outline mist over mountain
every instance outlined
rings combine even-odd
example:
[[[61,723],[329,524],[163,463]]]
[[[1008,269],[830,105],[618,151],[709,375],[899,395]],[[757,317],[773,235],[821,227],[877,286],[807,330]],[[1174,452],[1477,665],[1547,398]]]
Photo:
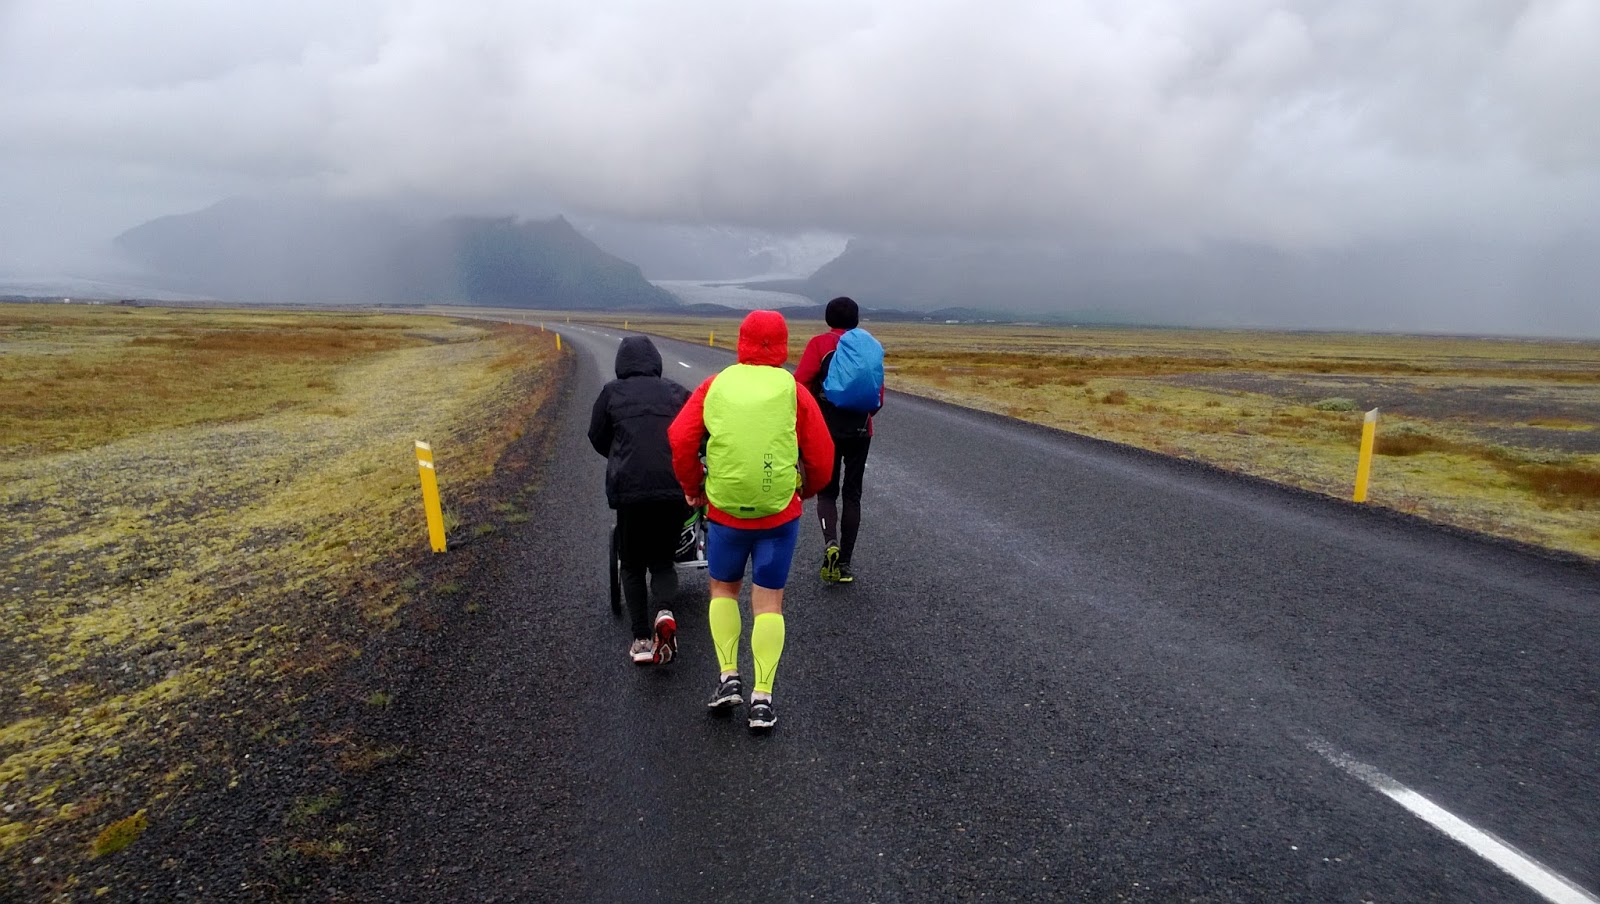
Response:
[[[600,220],[575,225],[564,218],[442,217],[433,210],[392,202],[348,202],[292,197],[268,201],[234,198],[193,213],[156,219],[120,235],[116,244],[142,268],[140,283],[167,292],[232,300],[334,303],[462,303],[517,307],[638,309],[680,307],[687,282],[748,279],[789,270],[796,278],[753,284],[818,300],[849,294],[868,308],[928,312],[948,309],[1073,322],[1559,335],[1600,336],[1600,311],[1591,287],[1600,284],[1600,231],[1577,229],[1528,244],[1489,242],[1461,235],[1382,240],[1298,251],[1240,242],[1212,242],[1163,249],[1084,237],[1050,240],[864,236],[851,239],[830,259],[842,240],[829,234],[784,234],[745,229]],[[712,299],[707,288],[691,299],[745,306],[776,303],[753,292],[735,302]],[[629,249],[649,265],[644,269],[612,252]],[[676,293],[646,280],[675,281]]]
[[[845,245],[845,238],[825,233],[782,234],[773,231],[721,226],[645,223],[612,219],[579,222],[578,231],[608,252],[639,265],[646,278],[653,280],[726,280],[779,276],[805,277],[839,254]]]
[[[430,217],[396,205],[336,202],[302,198],[267,201],[235,197],[193,213],[159,218],[129,230],[118,237],[115,244],[143,269],[146,283],[168,290],[229,300],[331,303],[454,303],[525,307],[626,309],[676,306],[677,298],[646,281],[636,266],[601,250],[561,218],[523,221],[510,217]]]
[[[804,280],[770,285],[822,301],[844,293],[874,307],[923,309],[958,307],[1104,323],[1150,323],[1220,327],[1295,326],[1311,328],[1600,336],[1600,304],[1594,303],[1594,286],[1600,283],[1600,233],[1575,231],[1563,240],[1524,247],[1447,237],[1294,252],[1248,244],[1215,242],[1187,249],[1133,248],[1102,242],[977,241],[929,238],[853,239],[841,255]]]

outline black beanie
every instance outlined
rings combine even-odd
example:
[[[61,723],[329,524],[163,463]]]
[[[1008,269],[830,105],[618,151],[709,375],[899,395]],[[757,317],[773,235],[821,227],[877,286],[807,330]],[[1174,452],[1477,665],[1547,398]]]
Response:
[[[859,310],[856,302],[848,297],[842,296],[833,299],[827,303],[825,310],[825,321],[830,328],[851,329],[858,327],[859,322]]]

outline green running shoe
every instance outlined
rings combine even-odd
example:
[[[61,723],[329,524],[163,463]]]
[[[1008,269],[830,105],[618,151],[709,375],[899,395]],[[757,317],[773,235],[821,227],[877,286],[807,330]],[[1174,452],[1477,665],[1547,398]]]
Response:
[[[821,578],[824,582],[831,583],[839,582],[840,576],[840,548],[836,545],[829,545],[825,551],[820,573]]]

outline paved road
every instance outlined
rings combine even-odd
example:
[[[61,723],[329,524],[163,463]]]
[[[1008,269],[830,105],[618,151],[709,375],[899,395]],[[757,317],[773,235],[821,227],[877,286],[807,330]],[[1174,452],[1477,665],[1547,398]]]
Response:
[[[778,680],[779,728],[767,738],[701,709],[715,677],[699,576],[684,582],[681,660],[662,670],[640,670],[625,663],[626,630],[605,609],[603,462],[582,440],[588,406],[610,369],[618,332],[567,325],[567,342],[596,363],[578,370],[537,520],[507,545],[502,569],[481,579],[493,623],[437,675],[435,713],[390,796],[391,841],[365,886],[376,898],[410,900],[898,900],[1591,901],[1600,880],[1600,573],[1198,467],[926,401],[891,394],[872,451],[856,586],[824,588],[813,578],[821,541],[809,506],[787,608],[788,640]],[[659,339],[668,373],[691,385],[730,361],[728,353]]]

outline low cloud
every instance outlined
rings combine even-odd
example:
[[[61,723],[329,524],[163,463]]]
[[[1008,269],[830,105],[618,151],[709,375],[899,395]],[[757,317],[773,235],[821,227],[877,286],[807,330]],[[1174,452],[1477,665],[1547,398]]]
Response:
[[[318,190],[353,196],[426,196],[448,203],[615,218],[838,232],[1115,239],[1134,247],[1187,248],[1234,241],[1294,252],[1390,241],[1461,239],[1532,248],[1593,227],[1600,202],[1600,5],[1588,0],[1437,0],[1417,3],[1208,0],[981,2],[974,0],[778,0],[763,4],[618,2],[290,2],[251,6],[179,0],[73,2],[15,0],[0,8],[0,160],[11,189],[35,166],[56,174],[64,206],[109,220],[133,211],[110,196],[139,197],[144,217],[181,209],[204,183],[228,191]],[[94,173],[95,197],[72,199],[71,172]],[[0,210],[0,239],[18,233],[16,210]]]

